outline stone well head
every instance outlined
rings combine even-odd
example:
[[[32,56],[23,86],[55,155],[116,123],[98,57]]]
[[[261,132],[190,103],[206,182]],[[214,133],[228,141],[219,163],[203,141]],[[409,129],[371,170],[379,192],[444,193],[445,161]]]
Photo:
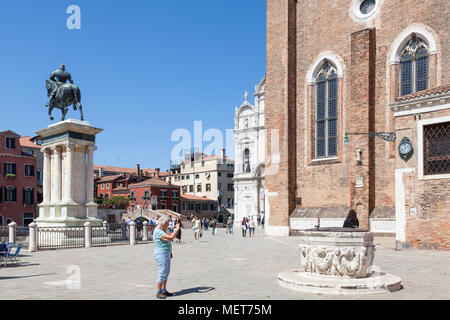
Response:
[[[307,230],[300,232],[300,242],[299,246],[301,253],[301,266],[304,272],[318,275],[338,277],[357,278],[364,278],[368,276],[368,269],[373,263],[375,249],[373,243],[373,234],[369,232],[347,228],[324,228],[320,229]]]

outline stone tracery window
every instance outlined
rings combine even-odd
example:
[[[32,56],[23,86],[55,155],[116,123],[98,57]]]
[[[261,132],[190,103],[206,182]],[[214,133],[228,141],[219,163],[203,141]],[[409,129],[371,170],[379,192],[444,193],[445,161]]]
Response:
[[[338,92],[338,78],[336,69],[331,63],[326,61],[316,76],[316,81],[315,134],[315,158],[324,158],[337,156],[337,134],[338,124],[337,120]]]
[[[421,39],[417,37],[413,34],[412,37],[406,45],[401,54],[400,59],[400,96],[407,95],[416,92],[428,89],[429,59],[429,52],[427,44]]]

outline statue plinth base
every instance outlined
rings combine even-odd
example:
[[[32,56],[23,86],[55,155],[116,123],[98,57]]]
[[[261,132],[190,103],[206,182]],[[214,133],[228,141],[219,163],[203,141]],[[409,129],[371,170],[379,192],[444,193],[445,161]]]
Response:
[[[44,202],[39,205],[39,217],[36,221],[38,228],[49,227],[82,227],[86,222],[90,222],[93,227],[102,227],[102,221],[97,218],[97,204],[93,202],[94,184],[94,175],[93,170],[94,162],[93,158],[96,136],[102,129],[92,127],[88,122],[71,119],[53,124],[36,132],[42,140],[42,151],[44,155],[44,163],[43,180],[44,184],[43,193]]]

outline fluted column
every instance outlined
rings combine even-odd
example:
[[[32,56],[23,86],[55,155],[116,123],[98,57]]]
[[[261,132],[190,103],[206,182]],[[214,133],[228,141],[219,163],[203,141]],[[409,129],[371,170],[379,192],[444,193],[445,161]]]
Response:
[[[43,149],[40,151],[44,154],[43,169],[44,169],[43,176],[44,174],[43,181],[43,204],[48,205],[51,201],[51,177],[52,173],[51,166],[51,154],[49,149]]]
[[[61,146],[57,146],[51,149],[53,149],[53,158],[54,164],[53,168],[54,170],[52,173],[52,200],[53,204],[60,203],[61,201],[61,195],[62,187],[61,189],[62,178],[61,165],[62,157]]]
[[[93,203],[94,181],[93,177],[94,163],[94,159],[93,157],[95,146],[87,146],[86,149],[87,156],[86,171],[86,187],[87,185],[86,194],[86,202],[87,204],[91,204]]]
[[[73,197],[73,188],[72,184],[73,180],[72,181],[73,173],[72,167],[73,161],[73,153],[75,149],[76,145],[72,143],[68,143],[66,146],[66,172],[65,176],[64,193],[64,199],[63,197],[64,202],[68,203],[72,203],[74,202]]]

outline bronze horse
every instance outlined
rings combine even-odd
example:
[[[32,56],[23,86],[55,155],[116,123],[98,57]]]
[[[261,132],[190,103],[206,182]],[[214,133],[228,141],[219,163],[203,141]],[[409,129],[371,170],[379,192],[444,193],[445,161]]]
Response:
[[[54,108],[60,109],[62,113],[62,117],[61,121],[64,121],[70,105],[73,105],[74,111],[80,110],[81,116],[81,121],[85,120],[84,119],[83,110],[82,112],[81,95],[80,90],[78,86],[71,84],[63,84],[58,87],[54,98],[49,104],[49,115],[51,120],[55,120],[52,116],[52,112]],[[46,87],[49,98],[57,83],[51,80],[46,80]]]

